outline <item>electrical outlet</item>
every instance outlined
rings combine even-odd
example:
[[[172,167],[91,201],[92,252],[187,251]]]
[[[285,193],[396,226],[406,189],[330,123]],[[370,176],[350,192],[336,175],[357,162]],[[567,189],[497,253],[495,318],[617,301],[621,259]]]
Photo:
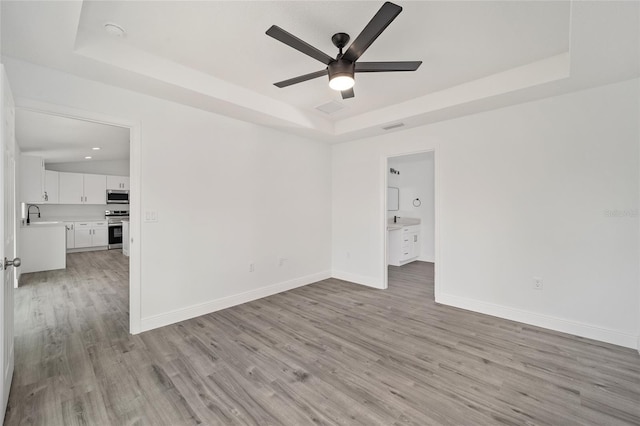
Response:
[[[543,279],[540,277],[533,277],[533,289],[540,290],[544,289],[543,288]]]
[[[249,266],[249,272],[254,272],[255,270],[255,265],[254,263],[250,263]]]
[[[346,252],[346,258],[349,259],[351,258],[350,252]]]
[[[285,263],[287,259],[282,257],[280,257],[279,260],[278,264],[282,267]]]

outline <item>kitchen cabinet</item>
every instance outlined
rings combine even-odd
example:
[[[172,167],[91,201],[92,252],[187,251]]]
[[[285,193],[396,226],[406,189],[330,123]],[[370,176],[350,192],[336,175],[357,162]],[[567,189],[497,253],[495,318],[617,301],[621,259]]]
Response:
[[[66,234],[66,248],[67,250],[75,248],[75,226],[74,222],[65,222]]]
[[[59,204],[106,204],[106,175],[101,175],[83,174],[75,173],[59,172]]]
[[[22,266],[21,264],[22,273],[26,273],[62,269],[66,269],[65,230],[62,222],[48,222],[41,224],[35,223],[29,226],[25,226],[21,227],[19,236],[20,240]]]
[[[44,203],[51,204],[57,204],[59,201],[59,172],[55,171],[48,170],[44,170]]]
[[[84,182],[84,195],[85,199],[84,204],[106,204],[106,175],[83,174]]]
[[[74,222],[74,249],[83,248],[108,246],[108,226],[107,221],[98,221],[94,222],[89,221],[85,222]]]
[[[401,266],[416,260],[420,254],[420,225],[415,225],[413,226],[403,226],[400,228],[388,231],[388,264],[395,266]]]
[[[82,174],[61,172],[59,174],[59,204],[83,204],[84,198],[84,183]]]
[[[44,159],[40,157],[25,155],[20,155],[20,185],[21,191],[20,198],[22,202],[27,203],[40,204],[44,202],[44,176],[45,172],[44,167]]]
[[[106,177],[107,181],[107,189],[114,190],[130,190],[130,181],[129,177],[123,176],[108,176]]]

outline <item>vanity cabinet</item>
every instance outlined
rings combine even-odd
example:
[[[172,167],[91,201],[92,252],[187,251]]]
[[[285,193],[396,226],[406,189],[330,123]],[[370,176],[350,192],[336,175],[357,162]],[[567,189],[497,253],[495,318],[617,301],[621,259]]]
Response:
[[[402,226],[401,228],[390,230],[388,232],[388,264],[395,266],[401,266],[410,262],[417,260],[420,254],[420,225],[414,225],[412,226]]]

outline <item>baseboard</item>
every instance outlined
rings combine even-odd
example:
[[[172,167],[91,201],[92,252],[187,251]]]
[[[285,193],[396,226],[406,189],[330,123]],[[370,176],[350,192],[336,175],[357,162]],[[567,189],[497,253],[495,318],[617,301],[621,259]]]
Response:
[[[333,270],[331,276],[333,278],[334,278],[366,286],[378,289],[384,289],[383,283],[379,280],[373,277],[368,277],[341,271]]]
[[[435,263],[435,259],[433,256],[429,257],[423,256],[419,256],[417,260],[425,262],[434,263]]]
[[[640,350],[640,337],[633,334],[595,326],[587,324],[514,308],[448,294],[439,293],[436,297],[436,302],[442,304],[464,309],[506,319],[512,320],[578,336],[626,347]]]
[[[66,253],[90,252],[88,251],[104,251],[108,250],[108,246],[96,246],[92,247],[80,248],[75,248],[67,249]]]
[[[165,326],[210,313],[255,300],[327,279],[331,277],[331,271],[324,271],[318,273],[271,285],[242,293],[190,306],[165,313],[152,316],[141,319],[141,332],[146,331]]]

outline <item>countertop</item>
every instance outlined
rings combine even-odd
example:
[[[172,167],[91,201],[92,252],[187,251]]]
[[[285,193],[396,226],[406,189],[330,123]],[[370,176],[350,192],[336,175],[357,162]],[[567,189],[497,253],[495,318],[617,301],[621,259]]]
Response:
[[[64,222],[60,221],[44,221],[34,222],[32,221],[29,225],[25,224],[27,223],[21,224],[21,228],[27,228],[25,229],[34,228],[54,227],[57,226],[64,226]]]
[[[31,222],[28,226],[25,219],[21,223],[21,228],[42,227],[58,226],[63,225],[68,222],[87,222],[106,221],[105,217],[95,217],[91,218],[83,217],[66,217],[64,218],[32,218]]]
[[[388,219],[388,223],[387,228],[388,231],[393,231],[402,229],[405,226],[410,226],[419,225],[421,222],[421,220],[417,218],[411,218],[399,217],[395,223],[392,218]]]

